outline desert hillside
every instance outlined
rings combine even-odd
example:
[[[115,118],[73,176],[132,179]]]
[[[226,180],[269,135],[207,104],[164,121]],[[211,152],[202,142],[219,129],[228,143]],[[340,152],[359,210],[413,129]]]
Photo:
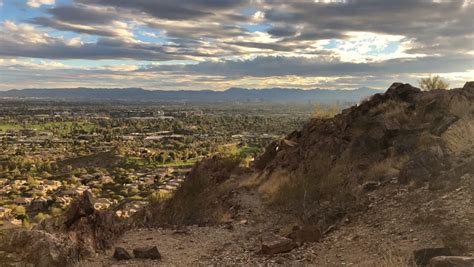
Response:
[[[92,196],[87,193],[71,205],[65,215],[45,221],[32,230],[19,230],[8,232],[1,236],[0,249],[1,264],[26,262],[44,266],[76,265],[81,266],[145,266],[207,264],[219,265],[292,264],[326,266],[473,266],[474,248],[474,82],[469,82],[461,89],[423,91],[408,84],[395,83],[383,94],[377,94],[331,118],[314,118],[301,129],[272,144],[249,167],[235,155],[215,155],[196,164],[185,183],[170,197],[159,199],[130,219],[124,220],[115,217],[113,210],[99,211],[94,209]],[[136,249],[157,247],[159,256],[151,250],[145,255]]]

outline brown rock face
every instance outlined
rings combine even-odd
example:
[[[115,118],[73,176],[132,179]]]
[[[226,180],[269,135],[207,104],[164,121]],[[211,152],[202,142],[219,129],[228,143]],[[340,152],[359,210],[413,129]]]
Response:
[[[66,212],[65,215],[65,223],[67,227],[69,227],[79,219],[93,214],[95,210],[94,206],[94,202],[92,193],[88,191],[86,191],[78,200],[74,201]]]
[[[270,234],[262,238],[261,249],[261,253],[263,254],[270,255],[287,252],[297,247],[297,245],[294,241],[289,238],[287,238],[279,236],[272,234]]]

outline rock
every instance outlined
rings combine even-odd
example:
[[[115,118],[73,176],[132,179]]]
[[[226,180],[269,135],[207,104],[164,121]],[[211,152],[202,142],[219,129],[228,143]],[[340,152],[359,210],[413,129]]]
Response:
[[[113,258],[117,260],[128,260],[132,258],[132,257],[129,252],[125,249],[121,247],[117,247],[116,246],[115,251],[113,255]]]
[[[431,130],[431,133],[435,135],[439,136],[447,130],[452,124],[456,122],[459,118],[455,116],[444,116],[438,120],[435,124]]]
[[[185,235],[190,234],[190,231],[188,229],[184,228],[182,229],[178,229],[173,232],[174,235]]]
[[[449,163],[444,154],[442,149],[438,146],[433,146],[426,150],[419,152],[412,157],[401,169],[400,174],[399,181],[402,183],[407,183],[411,180],[414,180],[416,182],[424,182],[429,181],[438,175],[441,170],[445,170],[449,168]]]
[[[297,247],[297,245],[294,241],[289,238],[279,236],[272,234],[271,234],[262,238],[261,243],[261,252],[262,254],[271,255],[290,251],[295,248]]]
[[[294,228],[292,232],[288,235],[288,237],[298,244],[302,244],[310,242],[316,242],[320,240],[321,236],[321,232],[319,228],[319,227],[312,225],[304,225],[306,226]]]
[[[39,267],[60,266],[66,266],[73,261],[73,257],[77,256],[78,252],[72,244],[51,234],[36,230],[27,230],[21,229],[21,230],[10,232],[4,232],[0,237],[0,251],[4,251],[10,253],[16,253],[21,256],[21,260]],[[4,266],[1,263],[0,266]]]
[[[77,200],[73,202],[72,203],[67,211],[66,210],[65,217],[65,224],[68,228],[69,227],[82,217],[86,217],[89,215],[93,214],[95,210],[94,205],[94,201],[92,193],[89,191],[85,191],[81,197]]]
[[[135,258],[150,259],[155,259],[153,260],[161,259],[161,255],[157,247],[155,246],[151,247],[145,247],[133,249],[133,253],[135,257]]]
[[[413,95],[421,92],[422,91],[418,88],[414,87],[409,84],[395,83],[394,82],[386,92],[385,95],[389,97],[397,97],[402,100],[407,101],[411,101],[413,97]]]
[[[473,267],[474,265],[474,257],[458,256],[439,256],[432,258],[429,262],[428,267]]]
[[[284,139],[282,143],[282,144],[287,146],[290,147],[295,147],[297,144],[297,142],[290,140]]]
[[[365,182],[362,186],[363,190],[368,191],[372,191],[379,187],[380,185],[380,183],[375,181],[367,181],[369,182]]]
[[[463,90],[469,91],[474,94],[474,81],[469,81],[471,82],[466,82],[464,86],[463,85]]]
[[[421,249],[414,251],[414,255],[415,263],[419,266],[425,266],[429,263],[432,258],[440,256],[452,256],[452,252],[447,248],[443,247],[439,248],[429,248]]]

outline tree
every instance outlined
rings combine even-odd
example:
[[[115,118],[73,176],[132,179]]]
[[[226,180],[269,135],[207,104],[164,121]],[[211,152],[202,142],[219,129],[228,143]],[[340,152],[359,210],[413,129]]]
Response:
[[[430,75],[429,77],[420,79],[420,83],[419,81],[420,86],[423,90],[428,91],[436,89],[448,89],[449,85],[449,83],[448,83],[442,79],[439,75],[433,75],[435,76]]]

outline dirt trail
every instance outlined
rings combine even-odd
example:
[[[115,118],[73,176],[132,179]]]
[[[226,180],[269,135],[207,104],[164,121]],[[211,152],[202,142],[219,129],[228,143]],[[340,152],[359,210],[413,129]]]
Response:
[[[391,184],[370,193],[371,207],[365,212],[337,225],[333,231],[324,236],[320,242],[305,244],[287,253],[269,256],[259,254],[261,235],[267,233],[276,233],[291,224],[285,218],[266,207],[256,192],[244,188],[236,189],[229,201],[237,208],[237,214],[233,220],[227,224],[210,227],[189,226],[178,231],[170,229],[136,229],[125,234],[116,244],[130,251],[137,247],[152,245],[158,247],[163,257],[161,261],[150,261],[133,259],[128,261],[116,261],[112,258],[113,250],[82,263],[77,266],[150,266],[229,265],[257,265],[266,264],[330,266],[408,266],[413,251],[422,248],[443,246],[442,233],[454,223],[461,221],[468,222],[466,226],[472,227],[473,211],[471,207],[474,188],[471,184],[473,176],[457,189],[448,193],[434,193],[426,187],[413,190],[397,184]],[[431,227],[430,223],[424,221],[415,223],[425,218],[440,221],[447,227],[443,229]],[[474,236],[474,232],[465,230],[462,234]]]
[[[77,266],[166,266],[173,265],[182,266],[196,264],[206,264],[227,262],[240,263],[249,263],[254,261],[259,249],[259,234],[274,228],[276,222],[273,215],[268,212],[257,193],[247,189],[242,188],[235,191],[230,201],[237,209],[237,216],[230,222],[224,225],[209,227],[189,226],[178,230],[168,229],[138,229],[127,232],[115,245],[123,247],[131,252],[134,248],[142,246],[157,246],[162,256],[162,261],[140,260],[134,259],[126,261],[116,261],[112,259],[113,249],[105,254],[81,263]]]

